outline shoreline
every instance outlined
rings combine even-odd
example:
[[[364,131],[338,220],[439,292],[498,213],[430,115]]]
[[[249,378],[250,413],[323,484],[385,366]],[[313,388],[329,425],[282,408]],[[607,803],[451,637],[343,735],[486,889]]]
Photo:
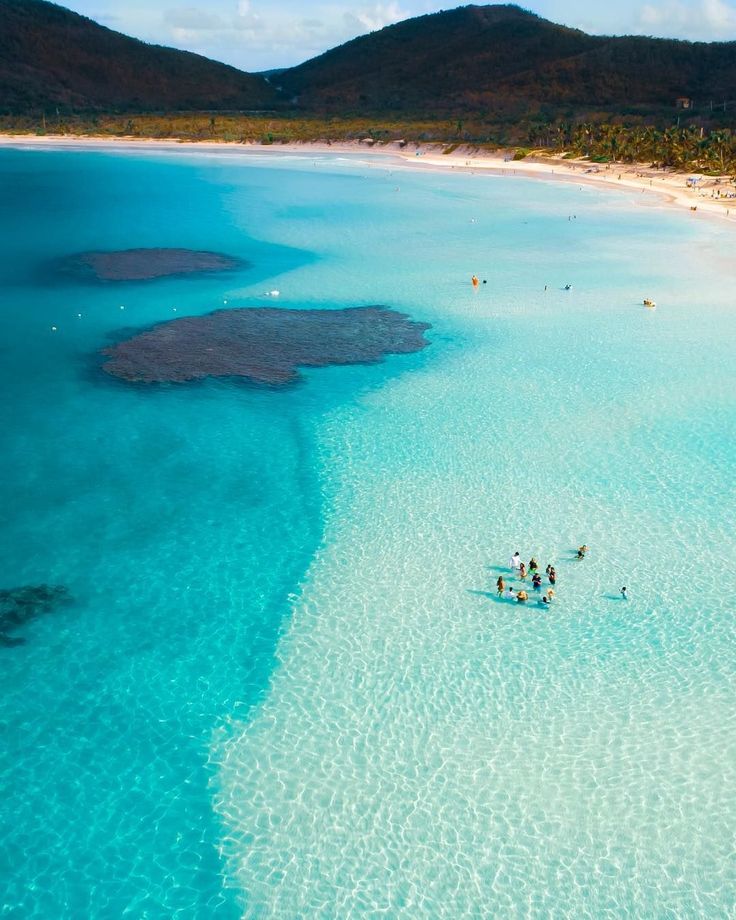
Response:
[[[361,154],[379,155],[409,168],[422,169],[453,170],[469,173],[482,172],[492,175],[502,175],[569,182],[656,195],[664,204],[686,210],[694,216],[716,217],[729,223],[736,222],[736,187],[729,175],[717,177],[655,169],[643,164],[597,164],[581,159],[565,159],[561,156],[531,155],[521,160],[514,160],[505,151],[487,152],[464,145],[447,154],[439,144],[401,144],[395,141],[385,145],[368,144],[358,141],[333,143],[311,142],[271,145],[222,141],[184,141],[165,139],[123,137],[119,138],[85,135],[44,135],[0,134],[0,148],[17,146],[76,148],[145,148],[159,150],[198,150],[210,153],[225,150],[237,151],[244,155],[276,155],[280,153]],[[687,181],[692,177],[699,177],[695,185]],[[734,197],[718,197],[724,193],[731,193]]]

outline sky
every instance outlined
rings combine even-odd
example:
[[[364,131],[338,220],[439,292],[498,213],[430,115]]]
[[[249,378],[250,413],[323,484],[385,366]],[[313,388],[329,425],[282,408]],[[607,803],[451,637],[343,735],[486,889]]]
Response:
[[[193,51],[248,71],[258,71],[298,64],[356,36],[411,17],[463,5],[447,0],[268,0],[60,0],[56,1],[111,28],[147,41]],[[519,4],[548,19],[595,34],[639,34],[707,41],[736,40],[736,0],[607,0],[518,0]]]

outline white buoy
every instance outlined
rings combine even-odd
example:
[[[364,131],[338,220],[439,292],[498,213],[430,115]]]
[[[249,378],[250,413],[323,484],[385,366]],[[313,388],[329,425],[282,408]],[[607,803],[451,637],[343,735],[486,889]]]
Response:
[[[124,310],[125,308],[122,304],[120,307],[120,310]]]
[[[267,292],[266,291],[264,296],[278,297],[280,295],[280,291],[275,289]]]
[[[174,311],[172,312],[177,312],[177,308],[175,307],[171,309]]]
[[[77,316],[78,318],[82,318],[82,314],[80,313],[78,313]]]
[[[228,302],[227,298],[226,300],[225,298],[222,303],[226,305]]]
[[[57,331],[57,327],[56,326],[52,326],[51,329],[52,332],[56,332]]]

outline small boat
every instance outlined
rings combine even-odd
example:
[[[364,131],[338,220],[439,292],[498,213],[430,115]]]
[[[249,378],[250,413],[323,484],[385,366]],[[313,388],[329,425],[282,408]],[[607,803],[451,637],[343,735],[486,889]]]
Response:
[[[656,302],[650,299],[647,298],[643,300],[643,305],[648,308],[652,309],[656,308]]]

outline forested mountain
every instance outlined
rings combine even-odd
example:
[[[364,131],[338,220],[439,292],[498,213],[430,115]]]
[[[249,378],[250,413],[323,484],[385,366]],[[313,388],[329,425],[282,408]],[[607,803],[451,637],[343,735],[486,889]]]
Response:
[[[22,112],[60,106],[66,110],[124,110],[129,111],[203,109],[256,109],[273,105],[277,94],[264,79],[194,54],[144,43],[101,26],[91,20],[44,0],[0,0],[0,112]]]
[[[557,25],[513,5],[467,6],[411,19],[355,39],[301,65],[278,74],[273,79],[305,109],[389,111],[521,111],[535,105],[599,107],[623,111],[640,106],[674,108],[678,96],[692,99],[701,104],[736,100],[736,43],[698,43],[641,37],[601,37]]]
[[[65,112],[121,112],[279,109],[282,113],[414,117],[479,116],[496,123],[517,124],[527,121],[635,119],[671,125],[678,98],[689,100],[683,123],[706,116],[716,127],[728,127],[736,117],[736,43],[697,43],[641,37],[592,36],[548,21],[515,5],[468,6],[410,19],[353,40],[296,67],[260,75],[248,74],[193,54],[147,44],[117,33],[45,0],[0,0],[0,112],[30,113],[57,106]]]

